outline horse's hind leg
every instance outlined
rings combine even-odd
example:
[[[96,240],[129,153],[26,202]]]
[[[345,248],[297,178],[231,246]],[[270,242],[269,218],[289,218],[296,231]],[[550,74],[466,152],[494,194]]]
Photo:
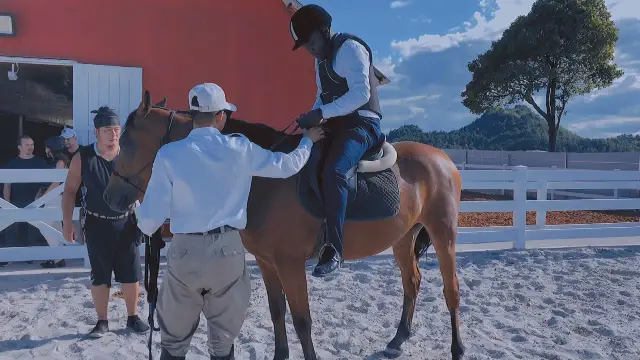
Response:
[[[465,351],[459,332],[460,324],[459,308],[460,304],[459,282],[457,278],[456,269],[456,247],[458,214],[457,205],[448,201],[439,202],[437,208],[425,218],[427,230],[432,239],[438,260],[444,284],[444,294],[451,319],[452,335],[451,353],[454,360],[461,360]]]
[[[404,296],[403,309],[397,331],[395,336],[390,342],[384,352],[384,355],[389,358],[396,358],[402,354],[401,346],[411,336],[411,329],[417,296],[418,295],[421,282],[421,276],[418,264],[419,256],[428,248],[430,241],[426,232],[421,224],[416,224],[393,248],[394,256],[397,264],[401,272]],[[416,237],[418,242],[414,244]]]
[[[275,344],[275,349],[274,360],[284,360],[289,359],[289,351],[285,323],[285,318],[286,308],[285,297],[278,273],[274,267],[263,260],[255,258],[261,270],[267,293],[270,313],[274,328]]]
[[[312,340],[311,333],[311,329],[312,321],[310,313],[307,283],[305,268],[305,258],[301,259],[287,259],[276,264],[278,273],[290,308],[293,324],[303,349],[304,360],[317,360],[316,354]]]

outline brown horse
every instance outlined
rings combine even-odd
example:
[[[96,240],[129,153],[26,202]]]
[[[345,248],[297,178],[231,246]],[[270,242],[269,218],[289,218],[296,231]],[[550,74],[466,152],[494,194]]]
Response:
[[[346,260],[360,259],[375,255],[391,247],[401,272],[404,295],[403,309],[396,334],[383,353],[388,357],[398,357],[402,352],[401,347],[411,334],[411,326],[421,279],[418,261],[432,242],[436,252],[444,284],[444,295],[450,314],[452,333],[451,353],[454,360],[463,358],[464,348],[459,333],[459,287],[456,271],[456,246],[458,215],[461,191],[461,177],[455,165],[443,151],[427,145],[413,142],[400,142],[392,145],[398,160],[387,166],[392,168],[399,190],[399,210],[394,216],[370,221],[345,222],[345,237],[344,254]],[[275,360],[289,359],[289,350],[285,326],[285,295],[288,301],[295,330],[301,342],[305,360],[316,360],[316,354],[311,335],[311,324],[305,264],[310,257],[317,255],[317,237],[323,221],[313,216],[302,206],[297,194],[297,175],[287,179],[253,178],[248,204],[248,225],[240,232],[245,249],[254,255],[261,270],[265,285],[275,334]],[[191,116],[185,111],[174,112],[163,107],[167,100],[152,106],[150,93],[146,91],[138,108],[129,115],[120,142],[121,150],[104,197],[113,209],[126,210],[142,197],[151,173],[152,163],[159,148],[165,143],[185,138],[192,128]],[[228,118],[223,133],[241,133],[255,143],[268,149],[286,135],[263,124],[256,124]],[[301,140],[301,134],[284,137],[276,150],[285,152],[293,150]]]

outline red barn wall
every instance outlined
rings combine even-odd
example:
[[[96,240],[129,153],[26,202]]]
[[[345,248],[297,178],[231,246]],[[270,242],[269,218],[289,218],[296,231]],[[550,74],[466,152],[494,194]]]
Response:
[[[316,92],[312,57],[303,51],[291,52],[293,42],[288,29],[288,16],[280,0],[191,0],[187,1],[173,0],[0,0],[0,12],[13,13],[17,37],[0,37],[0,55],[8,56],[65,59],[91,64],[141,67],[143,71],[143,86],[150,90],[154,101],[159,101],[164,96],[168,97],[168,107],[182,109],[188,108],[188,91],[193,85],[203,82],[215,82],[222,86],[229,100],[238,106],[237,117],[253,122],[262,122],[280,129],[312,106]]]

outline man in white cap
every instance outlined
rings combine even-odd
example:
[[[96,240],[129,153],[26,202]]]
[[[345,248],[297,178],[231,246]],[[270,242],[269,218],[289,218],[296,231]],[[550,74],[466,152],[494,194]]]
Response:
[[[234,340],[239,334],[249,305],[250,293],[249,275],[246,268],[244,248],[238,231],[246,226],[247,204],[252,176],[287,178],[299,172],[307,162],[313,142],[324,138],[323,130],[319,128],[309,129],[295,150],[287,154],[265,150],[239,134],[221,135],[228,115],[237,108],[226,101],[225,93],[217,84],[205,83],[194,87],[189,93],[190,108],[193,116],[193,129],[185,139],[167,144],[160,148],[153,163],[152,173],[142,203],[136,210],[138,226],[143,233],[150,236],[170,217],[173,237],[167,257],[167,268],[157,303],[158,321],[161,332],[162,360],[185,359],[192,337],[198,327],[201,311],[206,316],[208,328],[208,351],[212,360],[234,360]]]
[[[74,129],[67,127],[65,127],[61,133],[60,137],[62,137],[70,159],[77,153],[80,147],[78,143],[77,135]]]

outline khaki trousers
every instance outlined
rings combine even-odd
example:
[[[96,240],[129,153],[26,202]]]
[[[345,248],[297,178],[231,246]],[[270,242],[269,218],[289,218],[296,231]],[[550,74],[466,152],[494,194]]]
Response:
[[[159,294],[157,306],[158,323],[161,333],[161,345],[173,356],[186,356],[192,338],[199,324],[201,311],[207,320],[208,334],[208,351],[211,356],[224,356],[229,353],[235,339],[239,334],[249,306],[251,287],[245,260],[244,248],[238,231],[231,231],[226,233],[211,235],[193,235],[177,234],[173,237],[167,255],[167,268]]]

